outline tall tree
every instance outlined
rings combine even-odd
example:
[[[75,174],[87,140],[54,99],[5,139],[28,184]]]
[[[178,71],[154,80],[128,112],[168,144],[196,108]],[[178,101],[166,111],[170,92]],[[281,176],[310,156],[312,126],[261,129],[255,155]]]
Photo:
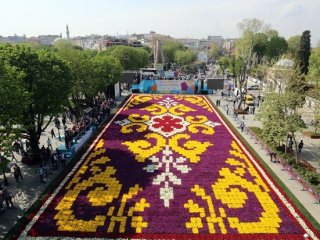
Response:
[[[265,99],[257,116],[261,121],[263,125],[263,133],[265,138],[269,141],[284,142],[288,143],[288,135],[292,138],[294,145],[296,151],[295,152],[296,162],[298,162],[298,145],[297,141],[296,136],[298,132],[302,131],[306,126],[304,122],[301,118],[299,114],[298,109],[302,107],[304,103],[305,92],[301,91],[300,89],[303,84],[304,80],[300,75],[299,70],[293,71],[286,71],[287,79],[286,78],[287,84],[285,91],[277,93],[270,93],[266,95],[264,99]]]
[[[230,64],[230,60],[231,61],[228,57],[222,56],[224,57],[220,57],[218,61],[219,66],[222,72],[223,76],[225,76],[225,73]]]
[[[145,49],[128,46],[114,46],[100,53],[103,55],[110,55],[118,59],[125,70],[136,70],[147,66],[149,62],[150,54]]]
[[[11,156],[13,149],[12,143],[20,137],[20,129],[17,127],[21,122],[23,118],[23,113],[27,104],[28,100],[28,95],[22,87],[20,83],[21,79],[23,78],[23,74],[12,67],[0,61],[0,130],[0,147],[1,151],[0,156],[1,160],[0,165],[0,169],[3,174],[5,184],[7,183],[7,179],[5,173],[7,168],[7,164]]]
[[[238,108],[240,108],[243,100],[242,95],[242,89],[246,87],[247,83],[247,76],[254,62],[254,52],[255,38],[255,34],[261,32],[265,32],[269,29],[269,25],[264,25],[263,21],[258,19],[252,18],[254,19],[245,19],[241,22],[237,24],[242,34],[241,38],[237,41],[236,48],[236,66],[241,67],[240,71],[236,71],[237,73],[237,81],[236,86],[238,86],[240,90],[240,97],[241,101],[239,103]]]
[[[163,41],[163,51],[166,63],[170,63],[171,64],[175,62],[175,55],[176,51],[185,49],[183,45],[179,41],[168,39]]]
[[[112,85],[116,83],[119,79],[121,75],[123,69],[121,64],[119,60],[118,59],[111,56],[102,55],[98,55],[91,59],[94,67],[95,78],[97,83],[97,92],[105,92],[108,99],[110,95],[108,91],[107,93],[108,85]]]
[[[197,57],[196,53],[194,51],[190,50],[177,50],[175,54],[175,62],[176,62],[181,66],[185,65],[189,65],[195,61]]]
[[[268,38],[267,34],[263,33],[256,33],[254,36],[254,43],[253,50],[254,54],[256,54],[257,59],[257,63],[260,64],[262,63],[263,58],[266,54],[266,51],[268,43]]]
[[[287,51],[288,47],[288,45],[285,39],[285,38],[278,36],[272,36],[268,42],[266,50],[266,55],[269,60],[270,61],[280,59],[278,58]]]
[[[70,91],[70,71],[66,64],[52,52],[47,50],[42,50],[37,52],[25,46],[7,44],[0,46],[0,57],[5,63],[13,67],[23,76],[20,83],[25,92],[30,96],[28,104],[23,114],[23,118],[22,123],[27,130],[32,154],[35,161],[39,160],[39,148],[38,144],[41,134],[46,128],[55,114],[60,113],[67,104],[69,91]],[[51,116],[50,120],[46,125],[44,122],[44,116]]]
[[[68,107],[77,119],[81,113],[81,102],[87,98],[91,98],[97,93],[97,89],[99,89],[99,85],[96,80],[95,76],[94,69],[91,59],[95,52],[76,49],[72,46],[67,44],[62,47],[58,48],[57,54],[66,62],[71,72],[70,79],[72,83],[70,95],[71,100]]]
[[[311,37],[310,32],[311,31],[307,30],[303,32],[301,37],[299,54],[300,68],[302,74],[307,75],[309,70],[309,59],[311,52],[311,48],[310,39]]]
[[[300,48],[301,36],[302,35],[296,35],[291,37],[287,40],[288,46],[288,50],[289,54],[294,58],[292,59],[298,60],[298,56]]]
[[[316,87],[320,87],[320,47],[318,47],[313,49],[310,58],[310,64],[309,69],[308,78],[310,82],[316,85]]]
[[[211,43],[210,49],[208,55],[210,56],[208,57],[214,60],[218,60],[216,59],[218,58],[220,54],[219,52],[219,48],[217,44],[213,43],[212,45]]]

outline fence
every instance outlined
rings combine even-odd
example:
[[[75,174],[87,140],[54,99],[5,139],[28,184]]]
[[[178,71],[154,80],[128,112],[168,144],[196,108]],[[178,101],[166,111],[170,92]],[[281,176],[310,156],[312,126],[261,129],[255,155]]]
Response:
[[[298,181],[302,187],[301,191],[308,191],[316,201],[316,202],[320,203],[320,194],[310,183],[305,180],[301,176],[295,169],[290,166],[286,160],[277,155],[275,156],[274,157],[274,162],[280,163],[282,167],[281,171],[285,171],[289,174],[290,178],[290,179]],[[273,153],[273,151],[258,137],[248,128],[246,128],[245,131],[249,137],[251,139],[257,144],[261,147],[260,148],[266,152],[266,155],[269,155]]]

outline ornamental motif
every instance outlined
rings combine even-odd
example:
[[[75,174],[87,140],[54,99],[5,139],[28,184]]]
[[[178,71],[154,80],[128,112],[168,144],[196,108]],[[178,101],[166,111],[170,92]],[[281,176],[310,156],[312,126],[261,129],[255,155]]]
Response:
[[[169,185],[181,185],[181,178],[174,174],[172,170],[174,169],[178,171],[183,174],[187,173],[192,170],[187,164],[187,159],[183,157],[174,158],[173,153],[170,149],[170,146],[165,146],[165,148],[162,152],[163,154],[161,158],[153,156],[149,159],[153,162],[143,169],[147,171],[147,172],[152,173],[158,172],[160,169],[164,169],[164,171],[158,173],[153,179],[152,184],[156,185],[160,185],[160,199],[162,199],[165,207],[170,208],[170,200],[174,199],[174,195],[173,188]]]
[[[182,117],[176,116],[170,113],[165,113],[165,114],[157,116],[152,117],[146,124],[149,126],[149,130],[156,132],[167,138],[178,133],[184,132],[189,124],[191,124],[186,121]]]
[[[319,239],[319,234],[307,222],[254,158],[219,115],[206,97],[198,95],[146,95],[141,94],[132,96],[107,125],[87,151],[76,163],[74,167],[41,205],[40,210],[29,217],[30,221],[17,239],[29,240],[50,239],[81,239],[146,238],[180,238],[197,239],[211,238],[268,239],[301,239],[306,232],[311,239]]]
[[[227,234],[227,227],[235,229],[240,233],[278,233],[282,221],[279,215],[279,209],[269,194],[270,190],[260,178],[253,166],[235,142],[231,142],[233,150],[230,151],[234,158],[230,158],[226,161],[230,168],[223,168],[219,171],[220,175],[219,180],[212,184],[212,188],[213,192],[207,194],[206,190],[198,185],[195,185],[191,190],[199,199],[198,203],[190,199],[183,206],[194,216],[186,223],[186,227],[192,230],[193,233],[198,233],[206,224],[210,233],[218,233]],[[246,206],[246,202],[255,197],[260,205],[258,212],[251,208],[256,215],[256,220],[246,221],[241,220],[236,215],[228,214],[230,209],[244,209]],[[213,199],[221,201],[224,207],[215,208]],[[254,178],[250,181],[243,177],[248,174]],[[230,167],[236,167],[234,171]]]

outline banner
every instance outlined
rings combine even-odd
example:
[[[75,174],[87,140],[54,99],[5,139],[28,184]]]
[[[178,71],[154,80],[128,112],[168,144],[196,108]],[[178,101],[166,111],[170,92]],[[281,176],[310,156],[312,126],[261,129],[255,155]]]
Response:
[[[143,80],[145,81],[141,82],[140,90],[145,93],[185,93],[190,94],[194,93],[194,80]]]

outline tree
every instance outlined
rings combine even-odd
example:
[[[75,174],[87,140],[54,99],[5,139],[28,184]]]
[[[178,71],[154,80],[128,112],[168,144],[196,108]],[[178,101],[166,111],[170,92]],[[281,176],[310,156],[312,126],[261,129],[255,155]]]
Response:
[[[150,56],[148,52],[145,49],[128,46],[114,46],[100,53],[103,55],[109,55],[118,59],[125,70],[136,70],[140,68],[142,68],[148,65]]]
[[[316,87],[320,87],[320,47],[316,48],[314,48],[311,53],[309,62],[310,62],[309,70],[308,74],[308,78],[311,83],[315,84]]]
[[[17,71],[15,68],[8,65],[2,62],[0,62],[0,127],[0,149],[1,151],[0,156],[1,160],[0,165],[0,169],[3,174],[5,184],[7,184],[7,179],[5,173],[6,169],[13,150],[13,147],[12,143],[20,137],[20,130],[17,126],[22,120],[22,113],[24,112],[26,105],[28,101],[28,95],[21,86],[20,82],[23,77],[22,73]]]
[[[285,127],[285,117],[282,106],[278,103],[282,101],[279,101],[279,95],[275,93],[269,93],[265,95],[264,100],[256,116],[257,119],[261,120],[262,124],[262,135],[265,140],[270,143],[276,142],[280,146],[281,144],[287,136],[287,133]]]
[[[97,90],[95,94],[100,91],[106,91],[108,85],[112,85],[118,81],[121,75],[123,69],[121,64],[119,60],[118,59],[111,56],[102,55],[98,55],[91,59],[94,67],[95,77],[97,81]],[[109,98],[109,92],[105,95]]]
[[[300,48],[301,36],[302,35],[296,35],[291,37],[287,40],[288,46],[288,51],[291,56],[296,60],[298,60],[298,56]]]
[[[208,54],[210,59],[218,60],[216,59],[218,58],[220,54],[219,52],[219,48],[217,44],[213,43],[210,47],[209,53]]]
[[[311,52],[311,48],[310,39],[311,37],[310,32],[311,31],[307,30],[303,32],[301,37],[299,54],[300,70],[302,74],[307,75],[309,70],[309,59]]]
[[[266,55],[269,60],[270,61],[274,59],[275,60],[279,59],[279,57],[287,51],[288,47],[288,45],[284,37],[274,36],[269,39],[266,50]]]
[[[229,66],[230,64],[230,59],[228,57],[222,56],[224,57],[221,57],[218,61],[219,66],[222,71],[223,76],[225,76],[225,72]]]
[[[240,108],[243,100],[242,95],[242,90],[247,84],[247,76],[254,62],[254,50],[253,50],[255,43],[255,34],[260,32],[264,32],[269,29],[269,25],[264,25],[263,21],[258,19],[252,18],[254,19],[245,19],[241,22],[237,24],[242,34],[241,38],[237,42],[235,51],[236,49],[235,69],[240,68],[236,71],[236,86],[239,86],[240,92],[240,99],[241,99],[239,103],[238,108]]]
[[[268,43],[268,38],[267,34],[263,33],[256,33],[254,36],[254,42],[253,51],[257,58],[257,62],[258,64],[262,63],[262,60],[265,55],[266,55],[266,51]]]
[[[11,45],[8,44],[0,46],[0,54],[1,58],[5,63],[15,68],[23,77],[21,78],[19,83],[24,90],[29,96],[29,102],[23,114],[22,124],[27,131],[34,162],[39,161],[39,149],[38,142],[42,132],[46,129],[54,115],[60,113],[67,104],[69,92],[70,92],[70,71],[66,64],[51,51],[46,50],[36,51],[28,47],[20,45]],[[44,124],[44,116],[50,116],[50,119],[48,123]]]
[[[175,62],[176,62],[181,66],[185,65],[189,65],[195,61],[197,57],[196,53],[194,51],[190,50],[177,50],[175,54]]]
[[[185,49],[183,45],[179,41],[168,39],[169,40],[164,40],[163,45],[163,51],[166,63],[174,63],[175,61],[175,55],[176,51]]]
[[[58,49],[57,53],[67,64],[71,72],[70,76],[70,80],[72,83],[70,94],[69,110],[73,113],[76,118],[80,117],[81,111],[81,102],[86,100],[90,101],[91,99],[100,89],[101,84],[99,84],[95,77],[95,72],[93,64],[90,59],[95,56],[95,52],[89,50],[87,51],[76,49],[70,44],[66,44]]]
[[[294,144],[295,150],[295,154],[296,162],[298,162],[298,144],[296,140],[296,134],[306,127],[304,122],[299,114],[298,109],[302,107],[304,103],[304,93],[299,90],[299,85],[301,85],[304,80],[300,76],[298,71],[294,71],[292,72],[288,72],[287,86],[284,92],[274,93],[270,93],[265,96],[264,101],[261,106],[259,113],[257,114],[257,118],[260,119],[263,125],[263,131],[264,138],[271,142],[274,141],[279,142],[279,144],[284,141],[288,144],[288,138],[292,138]]]
[[[262,87],[262,83],[264,82],[265,78],[267,75],[267,67],[268,69],[267,65],[266,65],[261,64],[256,66],[252,69],[250,74],[254,77],[259,80],[259,96],[260,94],[260,90]]]

